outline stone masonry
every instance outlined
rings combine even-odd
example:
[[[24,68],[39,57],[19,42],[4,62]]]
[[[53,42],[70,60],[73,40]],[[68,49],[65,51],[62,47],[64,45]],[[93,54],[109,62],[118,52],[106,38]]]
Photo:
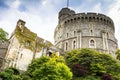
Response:
[[[5,57],[9,43],[8,41],[4,41],[0,40],[0,69],[2,66],[3,62],[5,62]]]

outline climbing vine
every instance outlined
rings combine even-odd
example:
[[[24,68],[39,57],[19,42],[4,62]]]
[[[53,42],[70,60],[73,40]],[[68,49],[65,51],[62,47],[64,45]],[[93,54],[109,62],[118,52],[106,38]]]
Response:
[[[48,47],[52,46],[52,43],[48,41],[45,41],[44,43],[44,39],[37,37],[37,33],[36,35],[35,33],[30,31],[30,30],[25,27],[20,28],[20,27],[17,26],[15,30],[15,35],[17,38],[20,44],[21,43],[23,46],[24,44],[24,47],[33,51],[35,50],[35,47],[37,52],[41,51],[43,47]]]

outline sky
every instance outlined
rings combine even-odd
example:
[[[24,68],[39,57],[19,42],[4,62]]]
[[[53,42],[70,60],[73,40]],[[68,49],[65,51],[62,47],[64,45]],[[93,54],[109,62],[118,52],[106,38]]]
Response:
[[[9,33],[9,37],[15,28],[17,21],[20,19],[24,20],[26,23],[26,27],[37,34],[40,37],[50,41],[53,43],[54,43],[54,32],[56,25],[57,27],[58,21],[58,14],[61,9],[67,6],[67,0],[0,0],[0,28],[2,28],[7,32]],[[69,8],[74,10],[76,13],[89,12],[93,12],[100,13],[104,14],[108,16],[114,21],[115,29],[115,37],[116,37],[118,41],[119,47],[120,49],[120,0],[69,0]]]

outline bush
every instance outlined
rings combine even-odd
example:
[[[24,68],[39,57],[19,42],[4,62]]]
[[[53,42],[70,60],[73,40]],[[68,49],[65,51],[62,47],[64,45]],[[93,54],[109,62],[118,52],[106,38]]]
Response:
[[[119,61],[120,59],[120,50],[117,50],[115,54],[117,55],[116,57]]]
[[[74,77],[73,80],[101,80],[100,77],[96,76],[88,76],[84,77]]]
[[[102,80],[113,80],[112,76],[111,76],[108,74],[103,74],[102,76]]]
[[[70,69],[65,65],[64,60],[62,57],[55,56],[51,56],[51,58],[46,56],[47,57],[44,56],[38,59],[35,59],[29,66],[28,71],[27,69],[27,73],[31,78],[33,80],[71,80],[72,78],[72,72],[70,72]]]
[[[20,73],[17,69],[13,68],[9,68],[7,69],[3,72],[0,72],[0,78],[2,78],[4,80],[22,80],[21,76],[20,78]]]
[[[88,73],[86,74],[88,75],[101,76],[106,73],[111,74],[111,75],[114,79],[119,80],[120,78],[119,79],[120,73],[120,63],[115,59],[109,55],[105,53],[101,53],[97,51],[90,49],[84,48],[86,49],[77,50],[73,50],[69,52],[68,51],[65,55],[65,59],[68,66],[72,69],[72,68],[71,66],[75,64],[79,64],[81,66],[85,68],[85,71],[86,69]],[[78,71],[76,72],[73,71],[73,75],[75,76],[77,75],[78,77]]]
[[[78,64],[73,64],[71,68],[73,73],[75,77],[85,76],[87,74],[87,70],[84,70],[86,69],[82,66]]]

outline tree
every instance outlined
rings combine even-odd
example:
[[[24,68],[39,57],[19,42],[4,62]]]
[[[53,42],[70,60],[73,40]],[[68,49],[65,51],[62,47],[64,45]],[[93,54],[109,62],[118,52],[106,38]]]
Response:
[[[120,50],[117,50],[115,54],[117,55],[116,57],[119,61],[120,59]]]
[[[5,41],[9,40],[7,39],[8,33],[1,28],[0,29],[0,40]]]
[[[114,79],[118,80],[120,79],[119,75],[120,77],[120,64],[117,60],[113,58],[109,55],[105,53],[101,53],[97,51],[90,49],[85,48],[85,49],[76,50],[72,50],[72,51],[66,53],[65,55],[65,59],[68,66],[73,70],[72,67],[73,64],[78,64],[83,67],[84,67],[84,68],[87,72],[86,76],[89,75],[99,76],[101,77],[105,74],[111,74],[111,77],[114,77]],[[75,71],[72,71],[74,76],[78,76],[73,72]],[[81,77],[80,75],[79,77]]]
[[[17,69],[13,68],[9,68],[7,69],[3,72],[0,72],[0,78],[2,78],[4,80],[22,80],[21,76],[20,78],[20,73]]]
[[[65,62],[63,58],[62,57],[54,56],[50,57],[52,58],[45,56],[42,57],[38,59],[33,60],[31,64],[30,64],[28,69],[26,73],[27,73],[27,75],[31,77],[32,80],[71,80],[72,78],[72,72],[70,72],[70,70],[65,64]]]

